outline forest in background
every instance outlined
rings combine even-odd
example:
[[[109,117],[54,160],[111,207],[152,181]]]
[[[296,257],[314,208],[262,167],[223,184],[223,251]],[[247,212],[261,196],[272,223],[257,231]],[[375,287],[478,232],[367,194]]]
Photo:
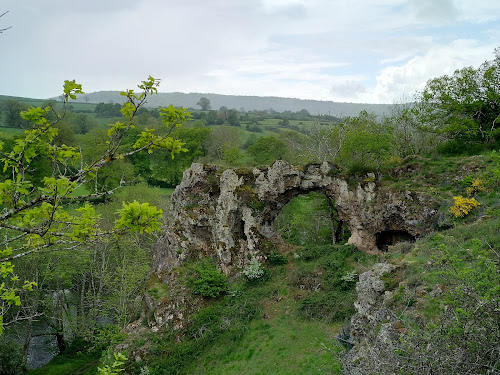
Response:
[[[228,95],[205,93],[175,93],[160,93],[147,103],[147,107],[156,107],[168,105],[181,106],[190,109],[198,108],[199,99],[203,97],[208,99],[213,109],[224,107],[235,109],[242,112],[255,111],[286,112],[286,111],[297,112],[304,109],[313,115],[326,114],[339,117],[354,116],[363,110],[381,116],[390,112],[391,104],[346,103],[338,102],[275,97],[243,96]],[[121,103],[121,98],[118,91],[101,91],[77,96],[77,102],[94,103]]]

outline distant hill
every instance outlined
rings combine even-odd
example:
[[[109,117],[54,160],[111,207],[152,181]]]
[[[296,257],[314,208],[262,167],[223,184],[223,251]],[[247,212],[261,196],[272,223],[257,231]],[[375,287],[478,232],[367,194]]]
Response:
[[[321,114],[328,114],[339,117],[344,116],[356,116],[363,110],[381,115],[390,113],[392,105],[383,104],[344,103],[328,101],[306,100],[293,98],[271,97],[247,96],[240,96],[213,94],[195,93],[184,93],[174,92],[172,93],[160,93],[149,98],[146,106],[153,107],[172,105],[190,108],[199,108],[197,103],[201,97],[205,97],[210,100],[212,109],[218,109],[222,106],[233,109],[248,111],[259,110],[267,110],[272,109],[278,112],[290,111],[295,112],[305,109],[312,115]],[[100,92],[89,93],[78,97],[79,102],[97,103],[104,102],[120,103],[123,102],[123,98],[118,91],[98,91]]]

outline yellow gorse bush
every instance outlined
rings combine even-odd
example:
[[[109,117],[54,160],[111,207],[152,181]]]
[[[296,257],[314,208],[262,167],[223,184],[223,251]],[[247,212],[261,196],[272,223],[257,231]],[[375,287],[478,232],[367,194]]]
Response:
[[[480,205],[478,201],[473,198],[466,198],[461,196],[453,197],[454,203],[452,207],[451,206],[449,212],[455,216],[455,217],[460,218],[464,217],[469,214],[471,210]]]
[[[470,196],[476,193],[481,191],[485,191],[485,186],[483,180],[476,178],[471,183],[471,184],[466,190],[467,195]]]

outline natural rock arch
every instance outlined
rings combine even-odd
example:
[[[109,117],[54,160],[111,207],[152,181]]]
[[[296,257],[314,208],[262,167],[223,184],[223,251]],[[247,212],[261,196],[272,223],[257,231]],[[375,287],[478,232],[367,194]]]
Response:
[[[333,199],[340,218],[348,227],[351,233],[349,242],[362,251],[372,254],[380,253],[377,242],[388,233],[396,233],[399,237],[413,239],[429,229],[437,211],[427,208],[430,204],[428,196],[407,192],[394,192],[378,189],[372,175],[354,187],[350,187],[347,181],[340,176],[340,169],[331,163],[311,164],[305,167],[297,167],[283,161],[278,161],[268,168],[240,169],[222,169],[216,166],[194,164],[184,172],[183,180],[172,195],[173,216],[164,235],[156,245],[154,264],[152,271],[161,279],[167,281],[170,269],[190,257],[205,256],[216,258],[218,267],[225,273],[246,265],[251,257],[262,257],[267,243],[277,240],[278,236],[274,228],[274,220],[284,206],[297,195],[320,191]],[[389,240],[397,241],[394,236]]]

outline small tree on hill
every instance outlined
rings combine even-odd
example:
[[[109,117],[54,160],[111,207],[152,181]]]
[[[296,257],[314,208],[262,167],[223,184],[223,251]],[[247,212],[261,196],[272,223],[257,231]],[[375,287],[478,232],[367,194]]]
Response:
[[[380,169],[383,159],[388,156],[392,146],[392,128],[379,123],[376,118],[375,114],[370,114],[363,110],[358,117],[348,118],[345,122],[346,131],[344,143],[340,151],[340,155],[343,161],[348,164],[352,168],[363,170],[376,167],[380,178]]]
[[[200,106],[202,110],[206,111],[211,109],[211,104],[209,99],[205,97],[201,97],[199,101],[197,103],[198,106]]]

